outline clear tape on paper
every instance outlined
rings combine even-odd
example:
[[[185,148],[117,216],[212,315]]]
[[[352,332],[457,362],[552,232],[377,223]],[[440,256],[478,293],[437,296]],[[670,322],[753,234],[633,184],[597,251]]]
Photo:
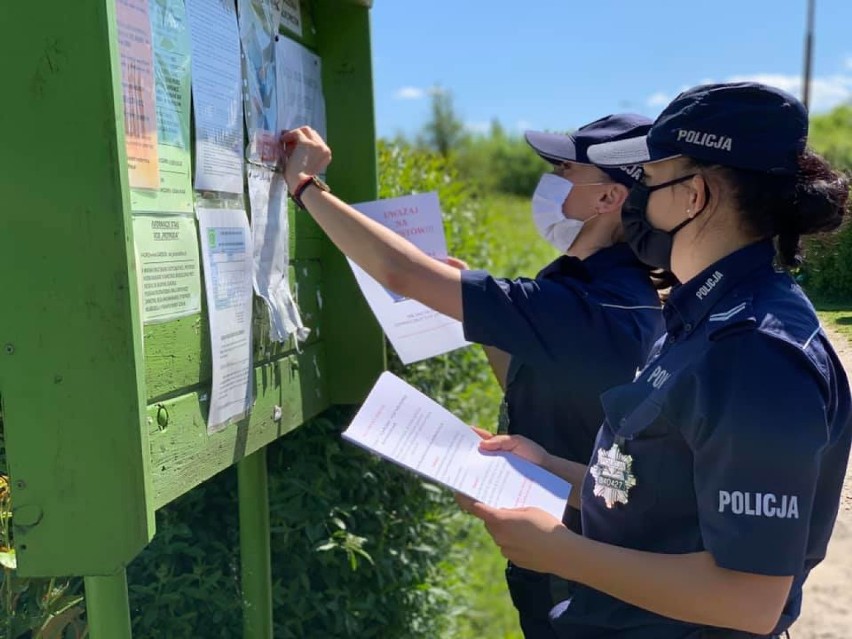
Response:
[[[247,171],[249,196],[252,219],[252,231],[254,246],[254,290],[265,301],[270,320],[270,338],[279,342],[285,341],[293,334],[298,342],[305,341],[311,330],[304,326],[297,304],[290,291],[289,272],[289,223],[287,211],[287,188],[282,175],[267,167],[249,164]]]

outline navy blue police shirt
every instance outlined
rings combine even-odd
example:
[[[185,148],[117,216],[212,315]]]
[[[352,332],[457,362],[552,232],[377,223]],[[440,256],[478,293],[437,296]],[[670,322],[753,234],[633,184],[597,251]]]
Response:
[[[563,255],[544,268],[534,279],[496,279],[484,271],[462,271],[463,322],[466,339],[498,348],[511,355],[506,384],[505,399],[508,411],[509,433],[524,435],[561,457],[587,464],[603,415],[599,397],[603,390],[632,379],[662,330],[662,317],[658,295],[649,278],[648,269],[639,262],[626,244],[620,243],[581,260]]]
[[[667,555],[708,551],[721,568],[763,575],[793,576],[793,584],[775,634],[785,631],[800,614],[803,584],[810,570],[823,559],[837,511],[850,448],[850,392],[844,369],[820,327],[812,305],[789,275],[774,267],[774,246],[767,241],[752,244],[722,259],[695,278],[674,290],[664,309],[667,333],[655,346],[647,364],[633,382],[607,391],[602,397],[606,418],[597,439],[592,464],[616,442],[631,458],[635,483],[621,504],[618,490],[587,473],[583,487],[581,510],[584,536],[610,544]],[[706,628],[662,617],[578,584],[569,598],[555,606],[550,617],[559,635],[579,639],[603,636],[624,639],[669,639],[755,636],[730,630]]]

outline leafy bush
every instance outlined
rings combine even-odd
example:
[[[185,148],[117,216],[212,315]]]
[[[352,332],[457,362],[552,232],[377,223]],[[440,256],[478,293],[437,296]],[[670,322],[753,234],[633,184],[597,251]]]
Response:
[[[441,637],[446,627],[447,594],[435,587],[436,567],[450,543],[450,532],[445,522],[448,496],[405,472],[369,456],[341,441],[339,432],[352,416],[347,409],[334,409],[271,445],[267,450],[271,511],[275,638],[374,637]],[[231,468],[158,512],[158,535],[129,568],[135,639],[202,637],[210,639],[240,637],[242,632],[236,473]]]
[[[490,193],[501,193],[530,197],[542,173],[549,171],[552,167],[535,153],[520,135],[507,135],[499,123],[494,122],[488,135],[479,135],[468,137],[458,147],[453,159],[461,176],[465,179],[480,186],[483,191]]]
[[[826,301],[845,301],[852,300],[852,226],[848,221],[839,232],[807,239],[805,245],[806,261],[800,277],[802,281],[812,295]],[[835,168],[848,172],[852,169],[852,106],[842,106],[825,115],[811,118],[809,141],[812,147],[830,161]]]

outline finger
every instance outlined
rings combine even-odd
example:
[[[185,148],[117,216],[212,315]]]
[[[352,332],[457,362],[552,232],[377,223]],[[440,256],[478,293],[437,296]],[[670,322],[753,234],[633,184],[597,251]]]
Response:
[[[476,426],[471,426],[472,429],[481,439],[486,440],[494,437],[494,434],[486,430]]]
[[[483,520],[487,524],[495,524],[499,519],[499,510],[473,499],[468,512],[473,515]]]
[[[460,259],[454,257],[448,256],[445,260],[446,263],[451,266],[460,270],[469,270],[468,264],[464,261]]]
[[[466,495],[456,492],[454,495],[455,500],[461,509],[469,513],[473,505],[474,500]]]
[[[486,438],[479,442],[479,446],[480,450],[497,451],[501,450],[510,451],[516,448],[519,442],[513,435],[495,435],[489,438]]]
[[[307,139],[302,129],[294,129],[290,130],[283,131],[280,137],[282,143],[286,145],[296,144],[302,142],[303,142]]]
[[[327,144],[317,131],[310,127],[302,127],[306,135],[309,140],[323,148],[327,148]]]
[[[468,496],[461,493],[455,493],[455,499],[459,506],[466,512],[486,521],[493,519],[496,510]]]

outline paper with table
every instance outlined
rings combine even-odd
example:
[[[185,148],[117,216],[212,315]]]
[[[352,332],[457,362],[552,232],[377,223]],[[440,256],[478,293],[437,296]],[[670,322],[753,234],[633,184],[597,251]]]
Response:
[[[431,399],[392,374],[384,372],[342,437],[347,440],[440,484],[496,508],[537,507],[561,520],[572,487],[569,483],[547,471],[511,453],[483,453],[478,450],[479,437],[469,426]]]
[[[351,260],[348,260],[356,279],[370,307],[403,363],[408,364],[451,351],[470,344],[465,340],[461,323],[414,300],[405,298],[385,288]],[[353,207],[407,239],[428,255],[440,260],[447,259],[447,250],[438,196],[433,192],[358,204]]]
[[[209,405],[208,432],[217,432],[249,411],[253,398],[252,345],[251,327],[252,309],[252,239],[245,210],[219,209],[197,207],[199,221],[210,332],[212,364],[212,386]]]

